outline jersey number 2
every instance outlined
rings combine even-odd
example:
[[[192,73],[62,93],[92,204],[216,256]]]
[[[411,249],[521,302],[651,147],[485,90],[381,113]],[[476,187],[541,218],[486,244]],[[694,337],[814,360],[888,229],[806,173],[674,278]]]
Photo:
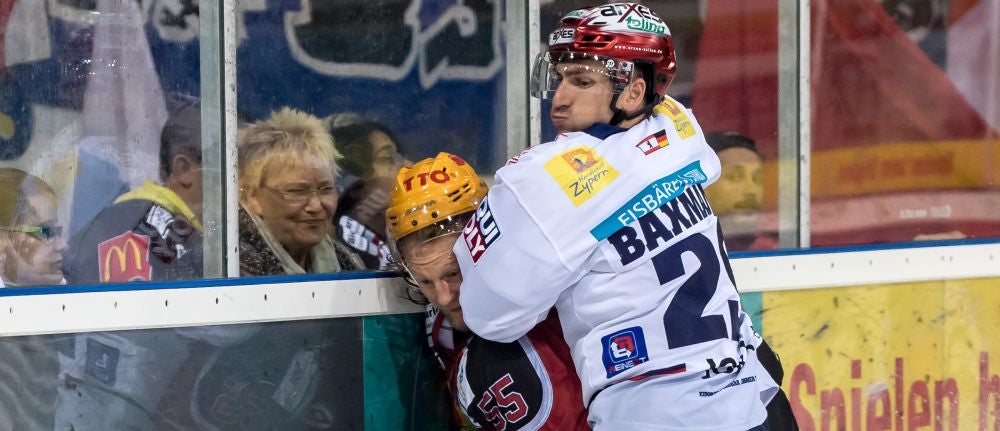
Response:
[[[713,315],[703,316],[705,308],[717,290],[721,271],[719,256],[725,257],[725,253],[721,248],[717,250],[704,234],[698,233],[685,238],[652,258],[653,265],[661,285],[684,276],[685,272],[681,254],[689,251],[693,253],[700,263],[700,267],[684,281],[678,289],[662,317],[669,348],[677,348],[729,337],[729,331],[722,315]],[[738,339],[738,325],[739,302],[730,299],[729,306],[732,338]]]

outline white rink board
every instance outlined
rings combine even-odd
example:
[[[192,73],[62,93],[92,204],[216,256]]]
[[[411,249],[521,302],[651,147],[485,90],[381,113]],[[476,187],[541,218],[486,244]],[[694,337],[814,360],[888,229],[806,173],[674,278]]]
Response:
[[[1000,243],[977,244],[925,247],[916,244],[911,247],[888,249],[861,249],[824,253],[808,250],[788,254],[752,257],[730,259],[740,292],[751,292],[848,286],[937,280],[960,279],[1000,276]]]
[[[288,282],[292,277],[280,277],[281,282],[272,282],[267,279],[234,279],[126,285],[131,288],[154,287],[141,290],[120,290],[126,286],[108,287],[65,287],[39,288],[37,293],[22,288],[13,296],[14,290],[0,292],[0,336],[191,326],[345,317],[366,315],[421,312],[424,308],[405,300],[403,279],[384,277],[344,279],[344,273],[326,279],[315,275],[304,281]],[[770,253],[778,255],[737,257],[731,261],[740,291],[747,292],[800,289],[1000,276],[1000,243],[960,245],[869,250],[843,250],[824,254],[812,250]]]
[[[0,296],[0,336],[154,328],[159,327],[176,327],[358,316],[363,315],[423,312],[423,308],[403,298],[403,281],[399,278],[352,279],[198,287],[167,288],[12,296]],[[184,282],[195,286],[198,282]],[[253,283],[254,279],[242,280]]]

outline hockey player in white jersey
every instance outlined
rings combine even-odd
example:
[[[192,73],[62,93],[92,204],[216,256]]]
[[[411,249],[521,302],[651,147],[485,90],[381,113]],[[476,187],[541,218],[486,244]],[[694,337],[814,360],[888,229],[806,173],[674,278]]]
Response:
[[[694,115],[664,93],[676,70],[670,31],[655,13],[641,4],[618,3],[575,11],[566,16],[549,38],[549,49],[536,60],[532,78],[533,96],[552,99],[551,120],[560,133],[556,140],[528,149],[497,172],[494,185],[454,247],[464,279],[460,301],[466,323],[478,336],[506,343],[524,335],[556,307],[580,380],[594,430],[767,430],[765,406],[778,387],[757,358],[756,349],[761,343],[740,303],[717,221],[702,190],[720,176],[719,159],[707,144]]]

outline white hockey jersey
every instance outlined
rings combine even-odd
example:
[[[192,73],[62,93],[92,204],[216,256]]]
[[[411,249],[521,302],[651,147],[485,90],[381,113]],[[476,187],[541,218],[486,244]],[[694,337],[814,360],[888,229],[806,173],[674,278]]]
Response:
[[[463,275],[460,301],[467,326],[483,338],[504,342],[516,340],[545,318],[553,305],[558,310],[593,422],[609,419],[617,428],[646,429],[746,430],[765,421],[764,406],[777,387],[757,361],[754,350],[760,341],[742,307],[721,239],[718,224],[702,189],[718,178],[721,166],[690,111],[668,97],[652,116],[628,130],[601,124],[525,151],[496,173],[496,182],[454,247]]]

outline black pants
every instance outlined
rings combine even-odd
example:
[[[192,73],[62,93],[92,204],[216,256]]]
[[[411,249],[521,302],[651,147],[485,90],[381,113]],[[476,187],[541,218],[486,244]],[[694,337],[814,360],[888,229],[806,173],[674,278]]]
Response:
[[[778,391],[766,407],[767,413],[767,421],[762,425],[751,430],[752,431],[798,431],[798,427],[789,401],[785,393],[779,387]],[[783,369],[778,357],[768,345],[765,340],[758,348],[756,353],[763,366],[780,387],[783,379]]]

